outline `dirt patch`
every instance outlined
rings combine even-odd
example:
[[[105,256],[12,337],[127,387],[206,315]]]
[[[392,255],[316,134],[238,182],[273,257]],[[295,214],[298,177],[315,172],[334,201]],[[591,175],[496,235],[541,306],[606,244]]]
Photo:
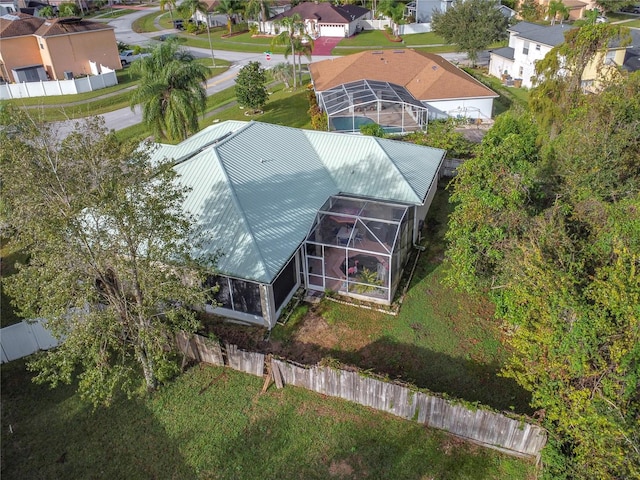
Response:
[[[329,325],[325,319],[314,310],[308,312],[294,337],[297,342],[314,344],[327,349],[334,348],[338,342],[338,336],[334,330]]]
[[[329,468],[329,475],[336,477],[350,477],[353,473],[354,469],[346,460],[342,460],[337,462],[335,461],[332,462]]]

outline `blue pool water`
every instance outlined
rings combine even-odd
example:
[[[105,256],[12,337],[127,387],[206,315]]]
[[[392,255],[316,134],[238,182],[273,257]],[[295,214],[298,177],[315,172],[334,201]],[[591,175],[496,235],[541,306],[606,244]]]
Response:
[[[352,131],[359,132],[360,126],[375,123],[373,120],[367,117],[359,116],[353,117],[332,117],[331,122],[335,131],[341,132],[348,131],[348,132]],[[386,126],[382,125],[383,129],[388,133],[402,133],[402,128],[398,126]]]

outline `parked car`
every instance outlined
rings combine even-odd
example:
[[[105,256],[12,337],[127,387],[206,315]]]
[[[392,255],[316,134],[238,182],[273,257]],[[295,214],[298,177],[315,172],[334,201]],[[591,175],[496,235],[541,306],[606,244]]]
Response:
[[[147,53],[141,53],[135,54],[133,50],[124,50],[119,55],[122,66],[124,67],[131,64],[133,61],[152,55]]]
[[[625,7],[620,10],[621,12],[637,14],[640,14],[640,5],[637,5],[633,6],[629,6]]]
[[[606,17],[602,16],[598,16],[595,22],[598,23],[607,23],[608,21],[608,19]]]

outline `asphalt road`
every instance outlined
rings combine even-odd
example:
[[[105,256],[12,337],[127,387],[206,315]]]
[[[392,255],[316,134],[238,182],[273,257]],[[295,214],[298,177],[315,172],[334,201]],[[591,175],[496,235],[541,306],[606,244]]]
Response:
[[[267,69],[280,62],[286,61],[284,55],[271,55],[271,60],[267,61],[263,54],[214,50],[214,58],[228,61],[232,63],[231,68],[223,74],[212,78],[208,81],[206,88],[207,95],[211,95],[217,92],[227,89],[235,84],[235,78],[241,67],[252,61],[258,61]],[[129,14],[111,20],[107,23],[115,28],[116,40],[131,45],[149,46],[157,42],[150,37],[159,35],[163,32],[153,32],[153,34],[142,34],[132,31],[132,25],[135,20],[154,11],[158,11],[160,7],[152,7],[139,10]],[[142,115],[139,107],[134,109],[124,108],[103,114],[106,128],[116,130],[124,129],[142,122]],[[74,129],[78,120],[73,121],[57,122],[54,125],[59,137],[64,137]],[[468,60],[465,53],[447,53],[440,55],[455,64],[463,64]],[[187,47],[196,57],[209,57],[212,52],[208,49]],[[488,63],[488,53],[483,51],[479,57],[478,64]],[[312,58],[310,62],[331,58],[325,56]],[[302,58],[302,63],[309,63],[308,59]],[[165,33],[175,33],[172,30]]]

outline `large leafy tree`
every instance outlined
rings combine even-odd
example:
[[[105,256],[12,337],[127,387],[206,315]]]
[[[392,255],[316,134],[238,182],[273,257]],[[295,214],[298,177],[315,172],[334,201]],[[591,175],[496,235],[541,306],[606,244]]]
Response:
[[[157,45],[149,56],[132,63],[131,71],[141,76],[140,84],[130,97],[130,102],[132,110],[138,103],[142,105],[143,120],[153,131],[156,136],[176,140],[181,140],[198,131],[198,114],[204,113],[206,102],[206,94],[203,84],[207,77],[207,68],[200,63],[196,62],[194,57],[172,40]]]
[[[605,65],[606,51],[611,41],[626,42],[628,37],[628,31],[624,26],[607,24],[588,24],[565,32],[565,41],[551,50],[544,58],[536,63],[534,84],[535,88],[530,95],[530,105],[540,124],[551,129],[552,137],[556,134],[564,118],[572,108],[585,101],[582,84],[583,74],[588,67],[598,72],[600,81],[603,85],[610,81],[615,81],[619,76],[617,70]]]
[[[597,5],[605,12],[614,12],[626,7],[631,6],[637,5],[637,0],[597,0]]]
[[[294,72],[293,87],[297,89],[297,79],[296,74],[301,65],[296,66],[296,54],[303,53],[309,58],[313,47],[313,41],[311,37],[305,33],[305,25],[300,15],[296,13],[289,17],[285,17],[276,24],[283,29],[280,33],[272,39],[272,46],[277,46],[282,45],[286,48],[284,54],[287,59],[289,55],[293,55],[293,68]]]
[[[455,181],[453,199],[457,203],[450,222],[448,258],[452,265],[449,281],[468,290],[483,289],[490,293],[505,324],[506,340],[514,353],[504,372],[532,393],[532,403],[550,434],[549,446],[544,450],[545,474],[548,478],[638,478],[640,472],[640,265],[640,77],[637,73],[608,84],[595,95],[578,94],[566,107],[553,137],[547,124],[538,126],[528,114],[499,117],[474,160],[465,163]]]
[[[490,0],[469,0],[462,2],[457,2],[445,12],[435,12],[432,17],[432,31],[441,36],[449,43],[454,43],[459,51],[466,52],[471,62],[475,64],[479,52],[487,48],[490,44],[507,38],[508,19],[498,10],[496,1]]]
[[[256,111],[261,109],[265,105],[268,98],[268,93],[266,89],[266,77],[265,72],[260,63],[255,61],[247,64],[240,70],[236,78],[235,91],[237,100],[240,105],[248,108],[252,111]]]
[[[206,292],[201,288],[205,264],[190,257],[191,245],[198,240],[193,234],[193,222],[182,210],[185,189],[179,185],[173,166],[166,162],[151,163],[148,149],[133,143],[122,143],[96,119],[77,125],[73,133],[61,141],[47,124],[39,124],[20,112],[4,113],[3,124],[13,126],[0,132],[2,195],[7,215],[4,221],[11,227],[12,241],[29,252],[30,261],[4,283],[24,318],[44,317],[54,334],[64,340],[59,347],[37,356],[29,362],[29,368],[37,372],[36,381],[56,385],[77,378],[80,393],[95,405],[110,403],[119,390],[134,395],[144,384],[149,391],[178,371],[172,343],[177,331],[193,332],[199,324],[190,306],[204,305]]]

